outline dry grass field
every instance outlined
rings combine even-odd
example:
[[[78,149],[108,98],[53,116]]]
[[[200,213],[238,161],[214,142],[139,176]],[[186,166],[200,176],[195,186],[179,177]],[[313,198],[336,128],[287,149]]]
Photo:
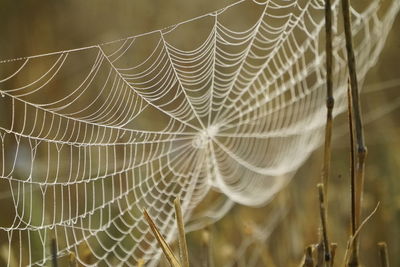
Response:
[[[226,204],[227,212],[222,218],[211,218],[201,220],[206,229],[193,231],[187,233],[187,242],[191,266],[235,266],[240,267],[263,266],[280,267],[301,266],[306,247],[319,242],[321,237],[320,214],[317,185],[320,181],[324,151],[321,145],[306,161],[295,174],[292,180],[270,201],[264,206],[255,208],[237,204],[231,206],[226,197],[217,192],[210,192],[195,210],[194,215],[203,214],[211,206],[219,201]],[[16,58],[102,43],[162,28],[224,7],[234,1],[161,1],[131,1],[127,0],[111,1],[101,0],[43,1],[26,0],[22,1],[0,1],[0,60]],[[400,15],[393,25],[377,63],[368,73],[362,88],[361,99],[366,144],[368,148],[365,174],[364,198],[362,212],[364,219],[379,205],[360,231],[360,256],[361,266],[370,267],[381,266],[377,242],[387,242],[390,266],[400,266],[400,85]],[[351,230],[350,153],[348,120],[346,112],[334,118],[331,167],[329,185],[327,226],[330,242],[337,243],[335,266],[344,266],[345,253]],[[12,202],[8,199],[3,181],[0,190],[0,205],[4,211],[0,218],[0,225],[9,220]],[[7,250],[6,234],[0,233],[0,266],[6,266]],[[205,29],[200,28],[198,32],[192,30],[181,36],[176,36],[177,40],[195,40]],[[0,122],[5,121],[8,116],[5,105],[0,107]],[[253,17],[251,10],[243,9],[240,15],[244,19]],[[168,266],[166,259],[162,256],[159,266]],[[174,242],[172,248],[178,256],[178,243]],[[364,1],[351,1],[357,6],[363,6]],[[190,219],[186,227],[197,227]],[[382,6],[387,5],[390,1],[382,0]],[[64,259],[60,265],[68,264]],[[222,212],[213,214],[218,217]],[[14,244],[13,248],[17,250],[18,246]]]

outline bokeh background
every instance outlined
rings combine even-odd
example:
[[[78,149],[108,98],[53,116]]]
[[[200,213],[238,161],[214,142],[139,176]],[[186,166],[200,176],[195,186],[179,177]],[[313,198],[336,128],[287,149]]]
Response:
[[[1,0],[0,5],[0,60],[20,57],[86,46],[126,37],[165,27],[224,7],[234,1],[166,1],[126,0],[112,1],[108,0],[12,1]],[[209,255],[213,266],[297,266],[301,260],[305,246],[319,241],[318,197],[316,188],[322,168],[322,150],[318,149],[297,173],[291,183],[272,201],[265,207],[257,209],[236,205],[218,222],[207,227],[207,232],[197,231],[188,234],[188,243],[193,266],[201,266]],[[367,162],[365,190],[364,215],[368,215],[380,201],[379,210],[365,226],[362,231],[361,243],[362,261],[368,266],[378,266],[378,253],[376,242],[387,241],[392,266],[400,266],[400,181],[399,177],[400,161],[400,17],[397,17],[384,49],[377,64],[369,73],[362,95],[362,105],[365,121],[366,140],[369,152]],[[335,119],[330,198],[329,221],[328,226],[331,241],[338,243],[337,263],[342,261],[350,229],[349,152],[348,134],[346,130],[346,115]],[[205,238],[210,240],[210,248],[204,245]],[[205,209],[207,205],[200,205],[199,210]],[[251,16],[251,13],[243,12],[243,16]],[[216,196],[211,196],[209,201],[214,201]]]

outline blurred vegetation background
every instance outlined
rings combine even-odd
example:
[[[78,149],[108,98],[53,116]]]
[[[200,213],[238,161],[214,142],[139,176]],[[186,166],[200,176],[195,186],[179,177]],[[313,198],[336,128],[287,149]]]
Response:
[[[209,0],[197,1],[126,0],[112,1],[108,0],[10,1],[1,0],[0,5],[0,60],[51,52],[96,44],[154,30],[221,8],[234,1],[213,1]],[[318,242],[319,232],[318,196],[316,186],[319,180],[322,166],[322,150],[318,149],[298,172],[291,183],[270,203],[266,207],[254,209],[237,205],[222,219],[215,224],[208,227],[211,241],[211,256],[214,266],[262,266],[273,261],[276,266],[297,266],[303,255],[305,246]],[[365,190],[364,215],[372,211],[379,201],[381,206],[362,231],[361,244],[361,260],[369,266],[378,266],[378,253],[376,242],[387,241],[392,266],[400,266],[400,181],[399,177],[400,161],[400,86],[400,17],[398,17],[393,27],[377,65],[371,70],[365,83],[371,90],[362,94],[362,105],[366,122],[365,128],[368,153]],[[331,241],[338,243],[337,263],[342,260],[350,228],[349,151],[348,133],[345,128],[347,116],[343,115],[335,120],[331,184],[329,199],[330,204],[328,226]],[[203,243],[204,233],[198,231],[188,234],[189,251],[193,266],[199,266],[204,259],[206,249]],[[374,84],[381,88],[386,82],[398,79],[397,86],[392,86],[387,89],[372,90]],[[252,16],[244,12],[243,16]]]

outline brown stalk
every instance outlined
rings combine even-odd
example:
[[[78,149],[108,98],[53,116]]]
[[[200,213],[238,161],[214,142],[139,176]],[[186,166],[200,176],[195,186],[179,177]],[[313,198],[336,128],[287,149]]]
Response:
[[[327,227],[326,206],[326,202],[324,192],[325,192],[323,184],[318,184],[317,186],[319,194],[320,210],[320,215],[322,230],[322,236],[323,256],[323,261],[326,263],[320,265],[330,266],[331,258],[330,248],[327,231]]]
[[[51,246],[52,262],[52,267],[58,267],[57,252],[58,254],[57,249],[57,242],[55,238],[54,237],[51,241]]]
[[[332,27],[331,0],[325,0],[325,20],[326,42],[326,74],[327,96],[326,101],[327,113],[327,117],[325,131],[324,157],[323,173],[322,178],[322,182],[324,186],[325,190],[325,196],[327,196],[328,188],[328,183],[330,171],[331,153],[331,141],[332,137],[333,117],[334,99],[333,94],[332,71]]]
[[[379,253],[381,267],[389,267],[389,259],[388,255],[387,244],[384,242],[380,242],[378,243]]]
[[[325,252],[323,240],[316,246],[317,250],[317,255],[316,262],[317,260],[316,267],[325,267]]]
[[[378,203],[373,211],[361,222],[354,235],[350,236],[349,241],[348,239],[347,247],[344,258],[343,265],[347,264],[349,267],[349,263],[347,262],[350,262],[352,255],[350,255],[350,258],[348,257],[349,253],[352,253],[352,248],[361,231],[364,226],[374,215],[378,209],[380,203]]]
[[[302,267],[314,267],[314,262],[312,252],[313,254],[312,250],[313,250],[311,245],[307,247],[305,251],[304,261],[302,265]]]
[[[356,189],[355,166],[355,152],[354,135],[354,131],[352,105],[351,86],[349,80],[348,85],[347,95],[348,97],[348,118],[350,137],[350,169],[351,183],[350,187],[351,191],[351,232],[352,236],[354,236],[357,228],[356,223],[356,195],[355,191]]]
[[[210,244],[211,240],[209,229],[208,230],[207,228],[202,230],[202,252],[203,250],[202,265],[204,267],[210,267],[212,266],[211,257],[211,246]]]
[[[356,64],[352,41],[351,18],[349,0],[342,0],[344,27],[346,42],[347,57],[349,74],[350,78],[352,102],[354,118],[356,140],[357,144],[357,162],[355,179],[356,177],[355,190],[355,225],[357,229],[360,224],[361,220],[361,214],[362,198],[364,179],[365,165],[365,161],[367,153],[367,149],[365,145],[361,112],[359,97],[358,82],[356,70]],[[350,260],[347,265],[353,267],[359,266],[359,236],[356,234],[352,247]]]
[[[326,221],[328,206],[324,199],[328,194],[328,184],[330,172],[331,156],[331,146],[333,122],[333,117],[334,99],[333,94],[332,71],[332,21],[331,0],[325,0],[325,29],[326,61],[326,80],[327,92],[326,103],[327,113],[325,131],[324,156],[322,177],[322,184],[317,186],[324,191],[320,195],[320,211],[323,234],[320,244],[323,248],[323,256],[319,257],[319,264],[323,264],[324,261],[329,267],[330,257],[329,245]]]
[[[172,250],[164,238],[158,230],[157,227],[146,210],[144,208],[143,213],[145,218],[148,223],[149,226],[154,235],[163,251],[163,252],[167,259],[169,263],[172,267],[181,267],[180,263],[179,262],[174,255]]]
[[[336,253],[337,245],[337,243],[331,243],[330,247],[331,255],[331,266],[334,266],[334,261]]]
[[[189,260],[187,246],[185,234],[183,217],[181,208],[180,199],[181,198],[177,197],[174,202],[176,219],[178,229],[179,241],[179,247],[180,251],[181,263],[183,267],[189,267]]]

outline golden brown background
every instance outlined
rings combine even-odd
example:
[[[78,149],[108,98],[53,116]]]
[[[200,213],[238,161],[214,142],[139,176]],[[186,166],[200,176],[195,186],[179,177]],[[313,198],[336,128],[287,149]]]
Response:
[[[37,1],[33,0],[17,1],[0,0],[0,60],[20,57],[92,45],[157,29],[221,8],[234,1],[167,1],[163,0],[147,1],[120,0],[116,1],[107,0]],[[318,181],[322,164],[322,151],[318,149],[299,171],[294,180],[274,201],[265,208],[255,209],[238,206],[234,207],[229,214],[217,223],[209,228],[212,240],[212,256],[215,266],[232,263],[237,266],[249,266],[252,261],[258,266],[262,266],[269,254],[277,266],[297,266],[307,245],[318,241],[318,231],[319,221],[316,185]],[[400,128],[400,86],[394,86],[388,89],[382,89],[361,95],[366,122],[366,137],[369,153],[367,163],[365,193],[365,214],[369,213],[380,202],[379,209],[362,231],[361,245],[362,261],[368,266],[378,266],[377,241],[384,241],[388,242],[391,266],[400,266]],[[342,116],[335,121],[335,132],[343,136],[335,138],[333,154],[329,218],[329,227],[331,240],[338,243],[338,251],[337,264],[342,261],[349,231],[349,150],[347,133],[342,129],[346,119]],[[377,84],[379,89],[385,82],[400,78],[400,16],[395,22],[378,63],[369,73],[365,86]],[[287,212],[277,224],[267,241],[249,241],[258,227],[263,228],[275,206],[283,205]],[[188,235],[189,248],[192,262],[195,267],[202,262],[203,250],[200,231]],[[246,242],[250,244],[248,249],[239,248]],[[243,16],[252,16],[244,12]]]

